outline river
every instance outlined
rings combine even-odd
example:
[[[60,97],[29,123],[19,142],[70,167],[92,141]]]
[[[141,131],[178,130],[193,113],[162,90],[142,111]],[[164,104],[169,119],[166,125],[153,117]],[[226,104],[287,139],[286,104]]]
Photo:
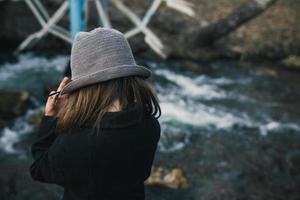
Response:
[[[189,181],[189,188],[175,190],[156,187],[147,188],[146,192],[149,200],[198,199],[287,199],[300,196],[297,190],[299,179],[296,180],[294,173],[299,177],[299,170],[294,169],[296,165],[291,159],[299,159],[300,153],[300,72],[282,70],[277,64],[262,64],[258,65],[228,61],[202,62],[180,61],[159,61],[138,59],[139,63],[149,66],[153,73],[152,81],[157,92],[162,110],[162,115],[160,119],[162,134],[154,164],[172,168],[178,167],[182,168]],[[3,128],[0,132],[0,150],[2,155],[1,159],[7,157],[21,159],[26,163],[32,159],[28,155],[28,138],[32,138],[35,129],[26,119],[43,110],[45,85],[56,83],[61,79],[65,64],[68,59],[66,55],[60,55],[48,57],[31,53],[24,53],[12,60],[2,60],[0,66],[0,89],[11,90],[26,90],[30,92],[34,105],[24,115],[17,118],[12,126]]]

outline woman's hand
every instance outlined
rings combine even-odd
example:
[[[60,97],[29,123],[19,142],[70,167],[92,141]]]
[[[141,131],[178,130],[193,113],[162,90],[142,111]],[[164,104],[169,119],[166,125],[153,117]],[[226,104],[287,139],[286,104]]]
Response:
[[[67,95],[60,95],[60,93],[58,93],[48,97],[47,102],[45,108],[45,116],[55,116],[62,107],[64,104],[67,98]],[[64,77],[64,78],[61,82],[57,90],[58,91],[61,91],[68,82],[70,82],[70,80],[68,77]],[[49,95],[55,93],[56,91],[51,91]]]

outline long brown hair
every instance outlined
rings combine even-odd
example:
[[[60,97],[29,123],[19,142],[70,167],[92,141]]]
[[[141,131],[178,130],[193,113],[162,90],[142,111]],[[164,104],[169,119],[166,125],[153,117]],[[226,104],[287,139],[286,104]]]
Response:
[[[148,79],[136,76],[131,76],[111,80],[79,89],[69,94],[67,101],[62,109],[57,114],[58,119],[57,126],[58,130],[68,130],[75,126],[80,126],[91,120],[94,120],[94,126],[99,130],[102,118],[114,101],[119,100],[120,106],[123,109],[133,103],[140,107],[148,114],[156,118],[159,118],[161,114],[161,110],[159,105],[157,96]]]

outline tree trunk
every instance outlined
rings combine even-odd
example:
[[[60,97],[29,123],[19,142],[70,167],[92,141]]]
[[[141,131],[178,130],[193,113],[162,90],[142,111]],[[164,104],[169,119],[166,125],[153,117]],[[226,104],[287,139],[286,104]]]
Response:
[[[227,35],[235,30],[242,25],[251,20],[257,16],[262,13],[274,3],[278,0],[252,0],[235,9],[226,17],[204,27],[197,33],[192,45],[198,46],[202,46],[202,47],[211,45],[215,41]]]

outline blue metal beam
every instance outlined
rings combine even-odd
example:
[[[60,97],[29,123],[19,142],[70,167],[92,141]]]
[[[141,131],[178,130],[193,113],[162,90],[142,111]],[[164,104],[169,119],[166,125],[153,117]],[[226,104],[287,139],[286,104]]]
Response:
[[[84,8],[84,0],[69,0],[70,16],[70,30],[72,37],[73,38],[74,38],[77,32],[84,30]]]

